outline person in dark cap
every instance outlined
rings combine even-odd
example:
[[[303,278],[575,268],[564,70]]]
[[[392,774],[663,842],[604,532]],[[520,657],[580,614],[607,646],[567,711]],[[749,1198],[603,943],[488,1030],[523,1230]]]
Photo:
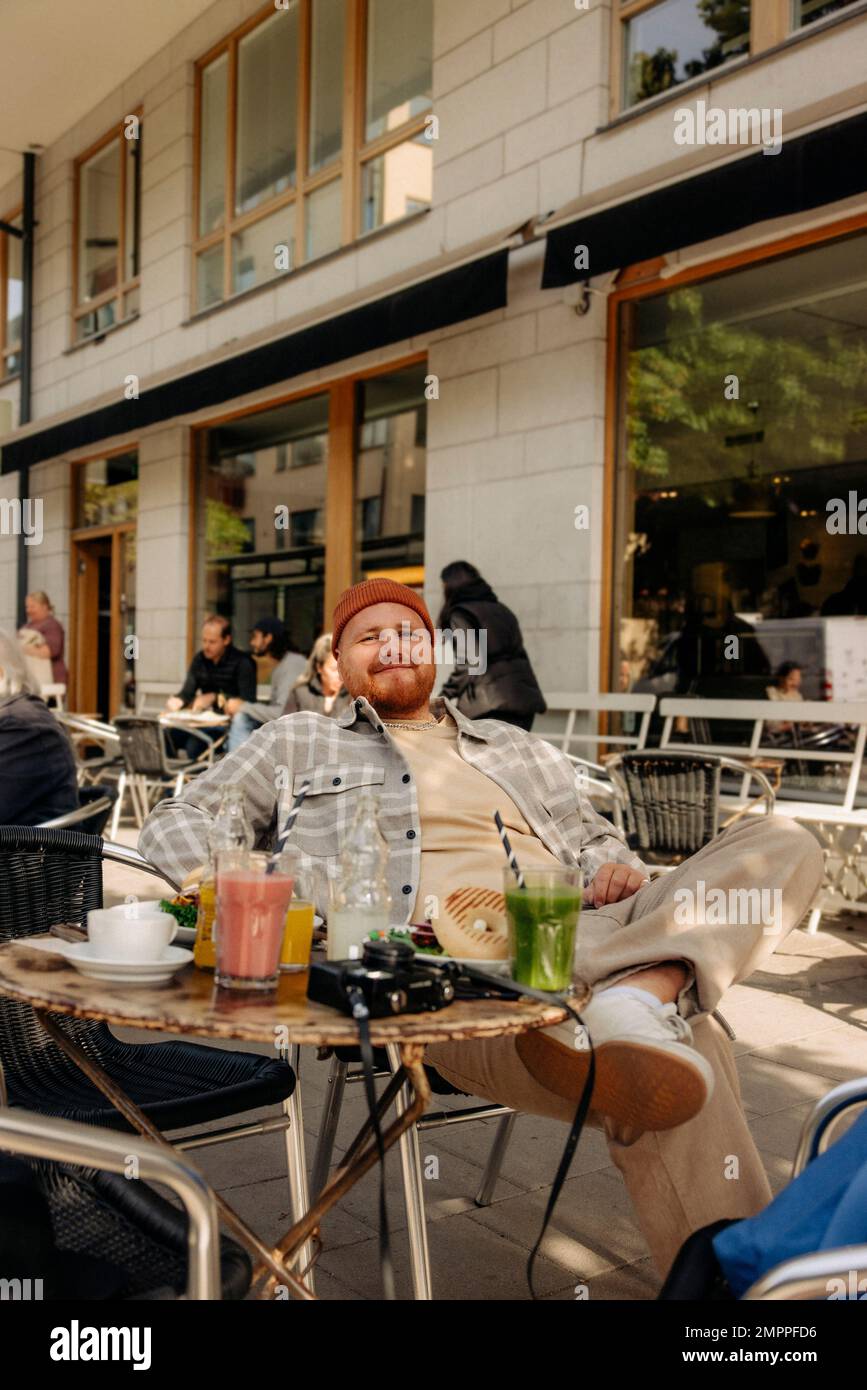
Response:
[[[261,703],[235,699],[227,701],[226,710],[232,717],[227,746],[229,752],[235,751],[254,731],[269,721],[281,716],[294,682],[305,669],[305,658],[300,654],[290,650],[287,632],[282,622],[274,616],[264,616],[255,623],[250,635],[250,652],[255,659],[268,656],[276,660],[277,664],[272,673],[269,700]]]

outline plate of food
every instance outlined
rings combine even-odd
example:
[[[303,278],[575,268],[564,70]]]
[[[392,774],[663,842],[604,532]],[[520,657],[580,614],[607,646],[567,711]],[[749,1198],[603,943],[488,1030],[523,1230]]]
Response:
[[[195,942],[199,900],[198,892],[191,892],[177,893],[172,899],[159,899],[159,906],[161,910],[172,914],[178,922],[178,927],[175,938],[176,943],[191,945]]]
[[[444,950],[433,927],[428,923],[410,924],[405,928],[391,927],[387,933],[370,932],[370,940],[384,939],[411,945],[419,957],[443,962],[452,961],[459,965],[480,967],[496,975],[510,975],[511,962],[508,956],[495,958],[490,956],[455,956]]]

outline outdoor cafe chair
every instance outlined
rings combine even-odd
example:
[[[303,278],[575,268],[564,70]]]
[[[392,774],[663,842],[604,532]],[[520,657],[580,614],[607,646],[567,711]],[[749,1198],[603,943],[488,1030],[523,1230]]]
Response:
[[[305,1188],[295,1143],[298,1115],[295,1071],[284,1060],[182,1040],[145,1044],[121,1042],[103,1022],[54,1016],[59,1027],[102,1068],[161,1131],[177,1131],[280,1104],[284,1114],[170,1140],[179,1149],[190,1149],[285,1130],[290,1196]],[[0,826],[0,943],[43,933],[56,924],[85,927],[88,910],[103,907],[102,862],[104,857],[158,874],[137,852],[76,830]],[[126,1131],[127,1123],[101,1092],[45,1032],[31,1006],[0,996],[0,1064],[5,1070],[9,1104],[43,1114]]]
[[[78,809],[39,823],[41,829],[75,828],[87,834],[101,836],[118,796],[118,789],[105,784],[94,784],[87,786],[78,787],[79,803]]]
[[[136,823],[140,829],[149,812],[152,798],[167,791],[179,796],[187,779],[209,769],[213,764],[213,754],[225,736],[212,740],[196,729],[162,720],[158,715],[130,715],[116,716],[114,727],[118,736],[123,767],[118,783],[118,798],[113,815],[110,833],[112,838],[116,836],[124,797],[128,789]],[[182,728],[186,734],[194,734],[203,744],[202,753],[192,761],[170,757],[165,748],[165,728]]]
[[[730,825],[760,802],[769,816],[774,810],[775,794],[769,781],[759,769],[729,757],[658,750],[643,750],[614,755],[606,761],[606,769],[622,797],[626,812],[627,838],[631,846],[658,873],[700,850],[724,827],[720,827],[720,784],[723,771],[754,780],[758,785],[758,794],[725,822]]]
[[[185,1296],[189,1300],[242,1300],[249,1289],[253,1269],[247,1253],[227,1237],[219,1238],[215,1196],[199,1172],[183,1158],[148,1139],[124,1135],[15,1108],[0,1109],[0,1268],[19,1296],[52,1299],[150,1299]],[[181,1210],[155,1191],[151,1182],[169,1188],[181,1203]]]
[[[740,1295],[740,1301],[789,1301],[828,1300],[832,1280],[842,1285],[850,1297],[863,1299],[867,1280],[867,1244],[809,1252],[783,1261],[765,1273]],[[693,1301],[705,1298],[733,1298],[723,1278],[711,1244],[714,1236],[734,1222],[724,1218],[695,1231],[681,1247],[659,1295],[661,1301]],[[792,1180],[796,1179],[810,1163],[828,1149],[842,1124],[867,1107],[867,1076],[838,1084],[815,1104],[802,1127],[792,1169]]]

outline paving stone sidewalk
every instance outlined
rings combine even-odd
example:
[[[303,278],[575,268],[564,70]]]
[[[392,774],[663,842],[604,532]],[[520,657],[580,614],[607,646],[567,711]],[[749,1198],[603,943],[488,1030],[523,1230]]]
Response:
[[[840,1081],[867,1075],[867,932],[862,918],[827,918],[819,935],[794,932],[762,971],[727,993],[723,1012],[737,1034],[736,1051],[746,1114],[775,1192],[787,1182],[800,1128],[813,1103]],[[422,1149],[429,1173],[426,1205],[435,1298],[446,1300],[527,1300],[525,1269],[566,1132],[561,1124],[525,1115],[518,1116],[492,1204],[480,1209],[474,1201],[495,1129],[491,1121],[423,1134]],[[590,1130],[583,1136],[536,1271],[537,1292],[545,1299],[574,1299],[577,1284],[588,1284],[591,1299],[652,1300],[660,1286],[622,1181],[599,1134]],[[264,1238],[276,1238],[290,1224],[283,1138],[273,1135],[198,1151],[196,1159],[206,1177]],[[317,1265],[316,1288],[321,1299],[379,1299],[376,1174],[360,1183],[323,1226],[324,1248]],[[386,1164],[398,1296],[412,1297],[398,1159],[394,1153]],[[311,1163],[329,1068],[308,1049],[301,1062],[305,1134]],[[156,880],[107,865],[106,900],[109,904],[132,892],[147,898],[160,891]],[[363,1115],[364,1101],[358,1086],[348,1088],[339,1138],[346,1143]],[[461,1107],[461,1099],[435,1098],[437,1108]],[[124,1036],[152,1042],[160,1035],[128,1032]],[[134,833],[123,831],[120,838],[134,844]]]

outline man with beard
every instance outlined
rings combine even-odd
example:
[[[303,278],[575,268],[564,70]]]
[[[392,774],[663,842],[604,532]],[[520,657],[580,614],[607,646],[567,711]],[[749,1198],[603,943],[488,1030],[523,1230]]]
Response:
[[[499,811],[521,866],[579,865],[584,875],[586,910],[579,924],[574,973],[595,989],[583,1016],[597,1053],[592,1118],[605,1129],[613,1160],[622,1171],[656,1262],[663,1272],[689,1233],[715,1219],[753,1215],[771,1199],[768,1183],[743,1115],[731,1048],[712,1013],[728,985],[749,975],[800,919],[821,883],[822,855],[812,835],[787,820],[746,819],[655,883],[614,827],[596,813],[580,789],[572,763],[550,744],[497,719],[469,721],[448,701],[430,700],[435,678],[432,620],[423,601],[412,589],[378,578],[347,589],[334,611],[333,644],[351,704],[337,721],[304,712],[273,721],[211,771],[151,812],[140,837],[140,850],[154,864],[179,879],[205,860],[207,837],[226,783],[242,785],[258,848],[270,846],[300,786],[311,784],[291,836],[315,877],[317,909],[327,916],[329,879],[363,787],[379,795],[381,828],[388,842],[392,921],[401,924],[429,916],[445,950],[465,943],[466,921],[448,911],[456,890],[499,894],[504,857],[493,815]],[[588,1072],[587,1037],[571,1023],[517,1037],[430,1046],[425,1059],[461,1090],[511,1105],[516,1109],[571,1121]],[[746,888],[781,889],[781,932],[769,936],[761,923],[713,927],[675,906],[693,884],[695,893]],[[491,919],[487,933],[472,932],[477,946],[454,953],[491,958],[505,938]],[[732,1154],[738,1158],[738,1181],[729,1181]]]

